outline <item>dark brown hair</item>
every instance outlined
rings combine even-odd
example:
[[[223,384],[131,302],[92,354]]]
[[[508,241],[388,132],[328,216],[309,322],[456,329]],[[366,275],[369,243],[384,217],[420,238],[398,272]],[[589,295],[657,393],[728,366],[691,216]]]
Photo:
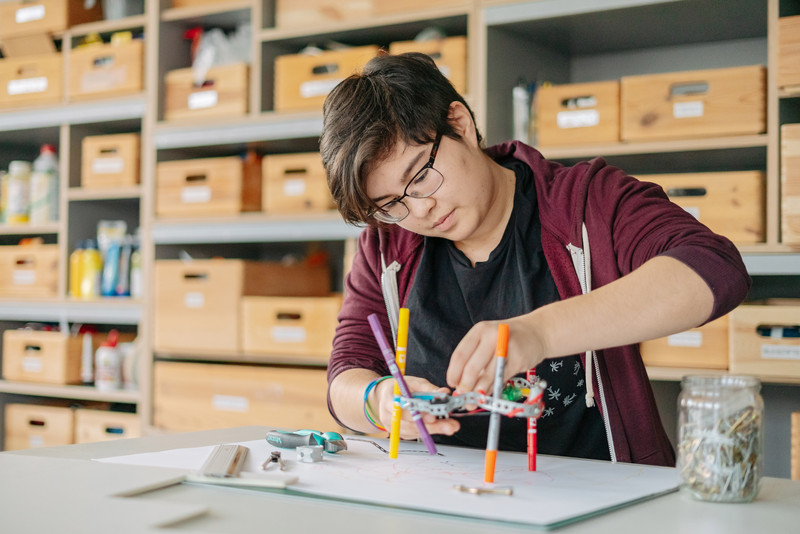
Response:
[[[361,73],[352,75],[338,84],[326,98],[323,109],[323,130],[320,141],[320,152],[327,176],[328,185],[339,210],[345,221],[352,224],[381,225],[369,215],[377,206],[367,197],[365,185],[366,177],[374,166],[390,154],[398,142],[421,145],[432,142],[438,133],[457,139],[461,139],[447,119],[451,102],[461,102],[475,119],[470,108],[429,56],[419,53],[407,53],[397,55],[381,54],[369,61]],[[483,142],[476,128],[478,144]]]

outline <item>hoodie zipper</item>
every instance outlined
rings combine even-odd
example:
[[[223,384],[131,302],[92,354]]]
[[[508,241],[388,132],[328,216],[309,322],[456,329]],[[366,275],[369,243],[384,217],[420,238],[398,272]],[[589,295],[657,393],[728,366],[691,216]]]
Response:
[[[383,254],[381,252],[381,260],[382,272],[380,281],[385,304],[392,334],[392,338],[393,344],[396,344],[400,305],[399,300],[399,295],[396,277],[397,272],[400,270],[401,266],[397,261],[393,261],[387,268]]]

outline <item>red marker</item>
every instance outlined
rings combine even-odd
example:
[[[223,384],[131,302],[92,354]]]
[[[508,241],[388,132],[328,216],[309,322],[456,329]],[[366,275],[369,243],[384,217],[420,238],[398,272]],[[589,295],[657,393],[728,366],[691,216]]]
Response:
[[[530,416],[527,420],[527,445],[528,467],[528,471],[536,471],[537,441],[537,423],[536,418]],[[527,371],[526,377],[532,388],[536,373],[535,367]],[[532,404],[532,397],[528,397],[528,402]],[[532,396],[532,391],[528,394]]]

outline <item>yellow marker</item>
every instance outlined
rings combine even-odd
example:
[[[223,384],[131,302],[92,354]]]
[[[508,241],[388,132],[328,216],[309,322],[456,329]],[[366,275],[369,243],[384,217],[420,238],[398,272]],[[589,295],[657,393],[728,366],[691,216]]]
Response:
[[[401,374],[405,374],[409,318],[409,311],[406,307],[399,310],[399,317],[396,354],[396,363]],[[390,431],[390,447],[389,454],[390,458],[394,459],[398,457],[402,410],[399,402],[395,400],[393,414]],[[395,381],[394,392],[394,396],[399,397],[401,393],[398,383]]]

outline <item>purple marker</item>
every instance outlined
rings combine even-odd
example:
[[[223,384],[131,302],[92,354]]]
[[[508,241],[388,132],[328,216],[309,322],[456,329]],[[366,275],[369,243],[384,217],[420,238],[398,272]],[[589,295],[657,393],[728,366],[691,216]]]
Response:
[[[411,393],[396,363],[394,353],[388,343],[384,334],[377,315],[373,313],[367,317],[375,338],[386,361],[392,376],[396,381],[403,397],[411,398]],[[411,415],[428,450],[429,454],[436,455],[437,451],[435,444],[424,423],[420,414],[415,411],[411,411]]]

